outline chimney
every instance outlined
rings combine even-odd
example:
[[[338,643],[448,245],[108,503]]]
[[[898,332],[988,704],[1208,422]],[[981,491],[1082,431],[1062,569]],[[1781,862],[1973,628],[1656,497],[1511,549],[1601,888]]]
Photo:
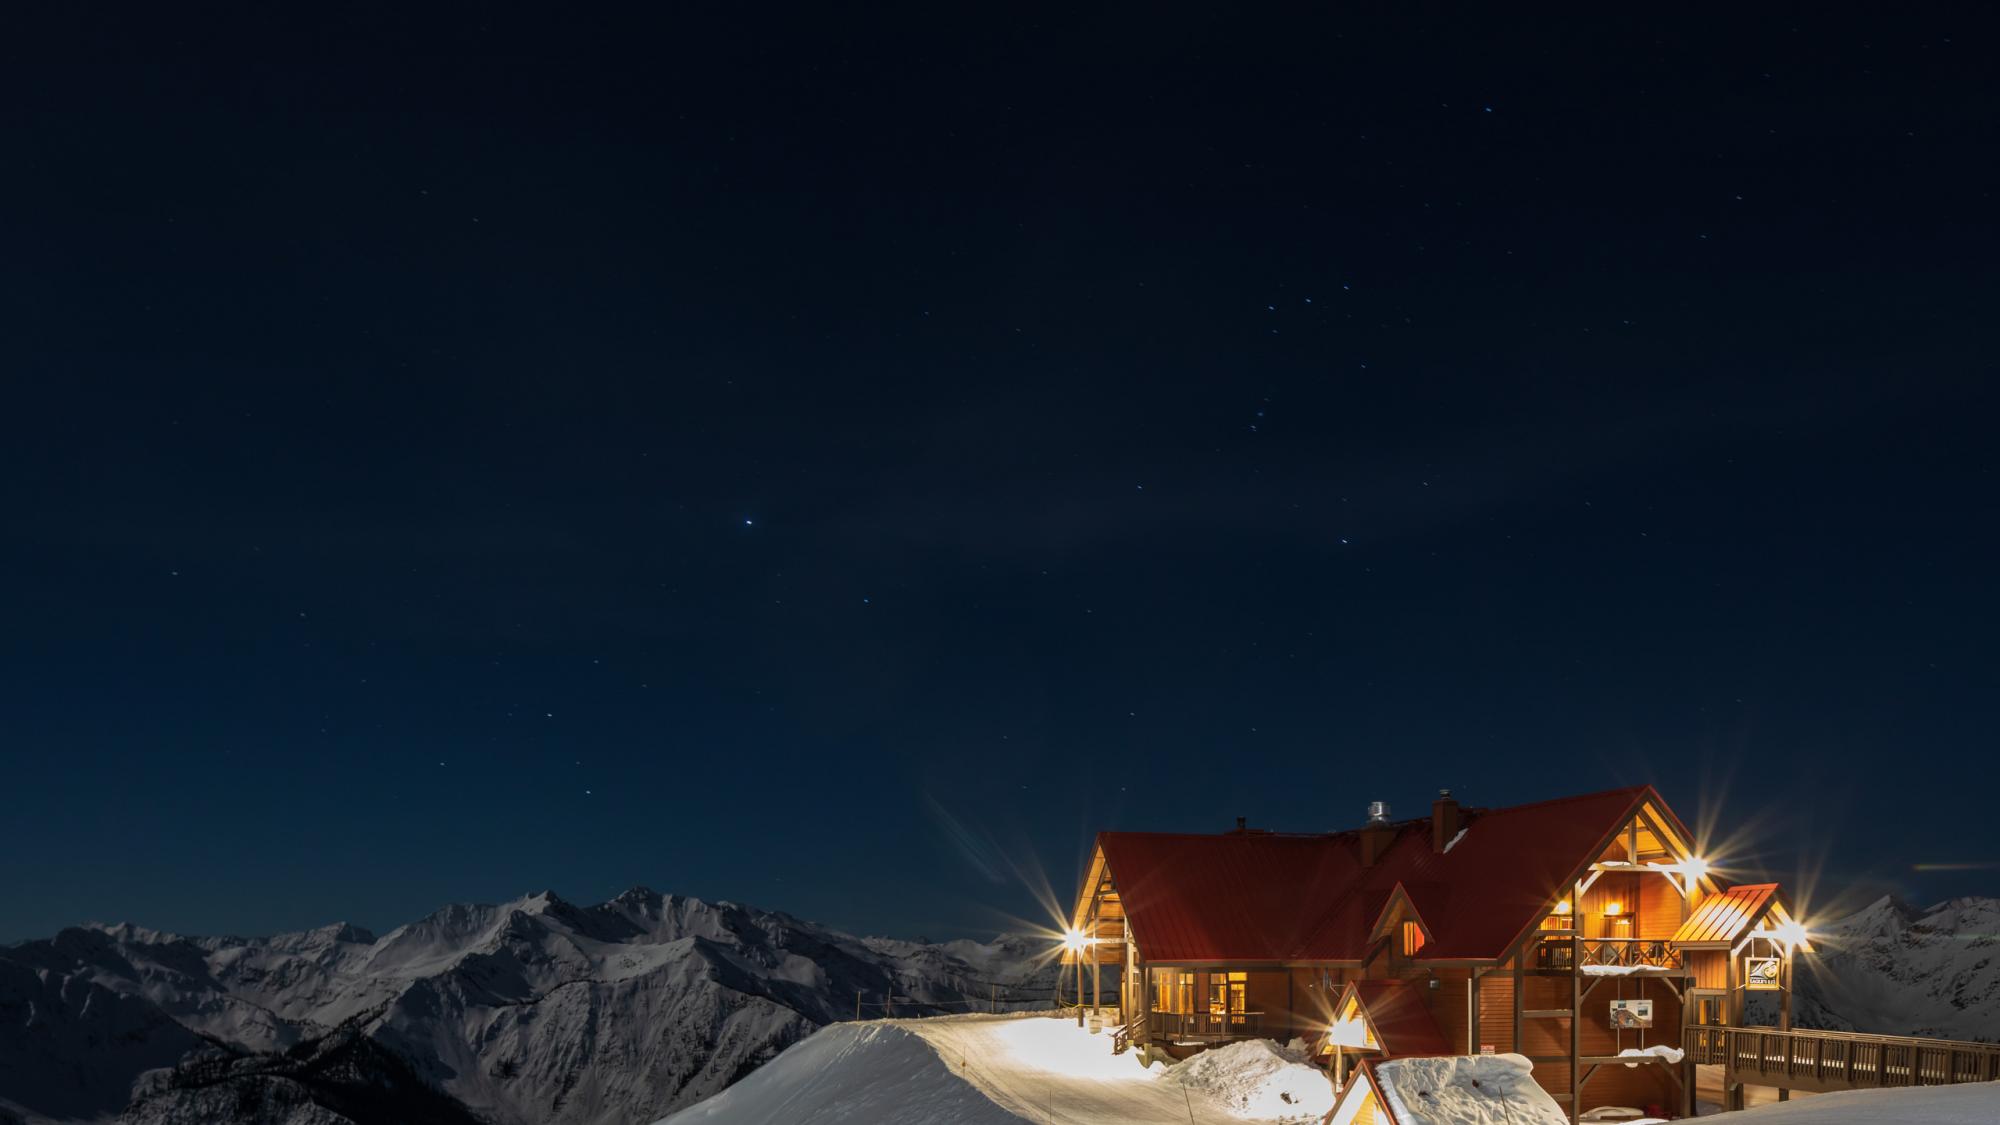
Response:
[[[1247,818],[1239,815],[1236,819],[1236,824],[1235,831],[1240,834],[1247,832]]]
[[[1442,853],[1462,829],[1461,805],[1453,798],[1449,789],[1441,789],[1432,807],[1433,852]]]
[[[1380,858],[1394,838],[1395,830],[1388,820],[1390,810],[1386,802],[1372,800],[1367,807],[1368,821],[1358,832],[1361,862],[1364,867],[1372,867]]]

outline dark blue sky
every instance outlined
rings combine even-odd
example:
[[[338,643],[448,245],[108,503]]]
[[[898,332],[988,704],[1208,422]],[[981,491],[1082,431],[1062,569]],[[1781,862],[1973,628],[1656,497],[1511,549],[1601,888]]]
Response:
[[[1720,860],[1823,872],[1817,902],[1893,887],[1920,899],[2000,890],[2000,859],[1981,809],[1996,782],[1994,370],[1996,95],[1985,26],[1902,9],[1868,23],[1603,14],[1591,25],[1478,27],[1444,15],[1255,17],[1150,7],[1044,18],[928,10],[875,22],[705,7],[647,16],[355,11],[308,24],[287,7],[214,24],[93,14],[20,29],[4,81],[5,498],[0,939],[99,918],[196,931],[268,931],[344,919],[384,928],[447,903],[550,888],[589,901],[634,884],[774,906],[857,930],[950,936],[1036,912],[1019,871],[1044,870],[1064,896],[1095,828],[1351,827],[1373,797],[1415,814],[1442,784],[1483,805],[1655,780],[1684,815],[1760,826]]]

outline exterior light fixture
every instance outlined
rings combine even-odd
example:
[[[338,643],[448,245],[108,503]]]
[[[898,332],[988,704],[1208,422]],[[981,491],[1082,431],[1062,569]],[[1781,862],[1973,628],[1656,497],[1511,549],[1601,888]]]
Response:
[[[1616,917],[1623,913],[1621,902],[1611,901],[1606,903],[1603,913],[1608,917]]]
[[[1790,949],[1794,949],[1808,942],[1809,938],[1809,932],[1803,924],[1795,920],[1787,920],[1776,929],[1775,936]]]
[[[1062,944],[1065,949],[1073,953],[1080,952],[1092,942],[1081,930],[1069,929],[1063,935]]]

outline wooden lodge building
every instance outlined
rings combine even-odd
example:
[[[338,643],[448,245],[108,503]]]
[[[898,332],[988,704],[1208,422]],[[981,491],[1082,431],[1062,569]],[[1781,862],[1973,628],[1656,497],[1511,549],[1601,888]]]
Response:
[[[1358,1065],[1411,1056],[1519,1053],[1532,1061],[1534,1078],[1574,1118],[1595,1107],[1614,1105],[1693,1115],[1695,1062],[1680,1055],[1711,1028],[1741,1027],[1748,993],[1769,991],[1788,1030],[1792,956],[1811,947],[1775,884],[1723,886],[1696,853],[1693,836],[1652,787],[1642,786],[1499,809],[1465,809],[1446,792],[1426,819],[1392,822],[1378,803],[1360,829],[1328,834],[1289,834],[1245,828],[1216,834],[1100,833],[1072,915],[1071,954],[1084,1002],[1117,1009],[1114,1049],[1178,1058],[1211,1045],[1244,1038],[1303,1039],[1345,1090]],[[1349,1120],[1380,1120],[1366,1105]],[[1740,1086],[1725,1098],[1740,1105]]]

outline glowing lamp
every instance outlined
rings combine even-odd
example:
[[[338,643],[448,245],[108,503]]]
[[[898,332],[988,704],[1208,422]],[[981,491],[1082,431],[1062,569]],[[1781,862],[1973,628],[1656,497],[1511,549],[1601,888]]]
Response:
[[[1691,880],[1698,880],[1704,877],[1710,869],[1708,861],[1704,858],[1697,856],[1687,858],[1681,865],[1683,870]]]
[[[1796,920],[1787,920],[1776,929],[1775,936],[1789,948],[1796,948],[1809,940],[1809,933],[1806,927]]]
[[[1069,929],[1063,934],[1062,943],[1063,947],[1070,952],[1075,953],[1080,952],[1092,942],[1082,931],[1075,929]]]
[[[1608,917],[1614,917],[1622,914],[1622,904],[1616,901],[1606,902],[1604,909],[1604,914]]]
[[[1558,901],[1553,912],[1558,915],[1567,915],[1572,913],[1573,908],[1571,902],[1567,900]]]

